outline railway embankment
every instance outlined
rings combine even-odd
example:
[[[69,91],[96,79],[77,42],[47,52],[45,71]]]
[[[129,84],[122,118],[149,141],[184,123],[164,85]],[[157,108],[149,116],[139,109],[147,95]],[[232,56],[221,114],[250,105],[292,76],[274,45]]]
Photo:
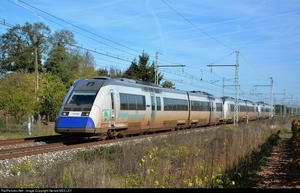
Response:
[[[299,162],[296,161],[292,146],[292,138],[287,138],[283,137],[278,140],[277,145],[273,149],[270,156],[266,158],[266,162],[261,171],[258,172],[256,178],[254,179],[256,183],[253,188],[263,189],[276,188],[276,189],[280,188],[289,189],[300,188],[300,171]]]
[[[252,122],[248,124],[241,123],[238,127],[224,125],[212,130],[205,130],[197,131],[187,130],[183,132],[174,132],[158,137],[150,137],[143,140],[137,140],[124,143],[119,142],[105,147],[98,147],[83,151],[71,151],[37,156],[33,159],[20,158],[8,166],[6,176],[1,176],[0,186],[7,188],[114,188],[298,188],[299,182],[295,173],[298,171],[294,152],[290,118],[282,120],[265,120],[258,122]],[[48,159],[41,160],[42,156]]]

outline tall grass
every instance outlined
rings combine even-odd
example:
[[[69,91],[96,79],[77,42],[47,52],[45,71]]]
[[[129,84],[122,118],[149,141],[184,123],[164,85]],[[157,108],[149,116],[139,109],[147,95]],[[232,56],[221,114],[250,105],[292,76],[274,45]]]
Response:
[[[290,131],[290,125],[292,118],[288,119],[276,121],[266,120],[256,122],[242,123],[236,126],[223,125],[216,129],[199,132],[188,130],[182,134],[176,132],[170,133],[165,137],[159,137],[137,142],[132,142],[106,147],[99,147],[92,150],[76,153],[70,160],[47,167],[26,162],[16,165],[11,169],[15,172],[9,177],[0,177],[0,187],[5,188],[23,188],[27,187],[34,188],[243,188],[251,186],[248,181],[249,177],[248,174],[256,171],[262,163],[263,158],[270,150],[279,138],[279,134],[281,130]]]

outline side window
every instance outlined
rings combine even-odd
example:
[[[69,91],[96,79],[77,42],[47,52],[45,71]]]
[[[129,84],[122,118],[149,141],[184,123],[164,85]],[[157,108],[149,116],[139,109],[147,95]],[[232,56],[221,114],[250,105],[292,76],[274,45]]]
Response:
[[[160,97],[156,97],[156,99],[157,111],[161,111],[161,101]]]
[[[151,96],[151,108],[154,112],[155,110],[155,103],[154,96]]]
[[[164,110],[167,111],[187,111],[188,109],[188,102],[187,100],[177,99],[167,98],[163,98],[164,106]],[[161,110],[161,102],[159,97],[157,97],[157,110]]]
[[[128,104],[127,95],[125,94],[120,93],[120,109],[123,110],[128,110]]]
[[[120,110],[144,110],[146,109],[145,96],[140,95],[136,95],[120,93]]]
[[[129,110],[136,110],[136,99],[135,95],[128,95],[129,106]]]
[[[233,112],[234,112],[234,105],[232,104],[230,104],[230,111]]]
[[[216,111],[222,111],[222,104],[220,103],[216,103]]]
[[[169,99],[171,100],[172,110],[174,111],[178,110],[177,105],[177,99]]]
[[[167,111],[169,110],[168,102],[167,98],[163,98],[164,104],[164,110]]]
[[[146,108],[145,101],[145,97],[140,95],[136,95],[137,110],[145,110]]]

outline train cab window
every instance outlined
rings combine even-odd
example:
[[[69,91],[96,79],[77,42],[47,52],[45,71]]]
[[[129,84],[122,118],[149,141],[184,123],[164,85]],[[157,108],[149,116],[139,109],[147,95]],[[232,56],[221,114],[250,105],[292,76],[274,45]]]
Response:
[[[79,105],[84,104],[93,104],[96,96],[97,95],[97,91],[74,91],[68,102],[68,104],[75,104]]]

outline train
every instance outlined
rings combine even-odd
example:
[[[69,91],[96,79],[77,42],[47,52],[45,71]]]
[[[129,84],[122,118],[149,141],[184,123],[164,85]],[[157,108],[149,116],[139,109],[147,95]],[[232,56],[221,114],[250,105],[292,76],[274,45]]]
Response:
[[[125,78],[112,78],[103,76],[99,76],[94,78],[88,79],[83,78],[75,81],[68,91],[63,101],[55,122],[55,132],[62,135],[88,137],[97,136],[103,139],[107,139],[165,131],[171,131],[201,127],[206,126],[233,123],[235,119],[235,112],[239,112],[237,118],[238,122],[250,121],[270,118],[273,107],[266,103],[239,99],[236,107],[234,98],[224,96],[218,97],[203,91],[188,91],[166,88],[156,84],[144,81]]]

